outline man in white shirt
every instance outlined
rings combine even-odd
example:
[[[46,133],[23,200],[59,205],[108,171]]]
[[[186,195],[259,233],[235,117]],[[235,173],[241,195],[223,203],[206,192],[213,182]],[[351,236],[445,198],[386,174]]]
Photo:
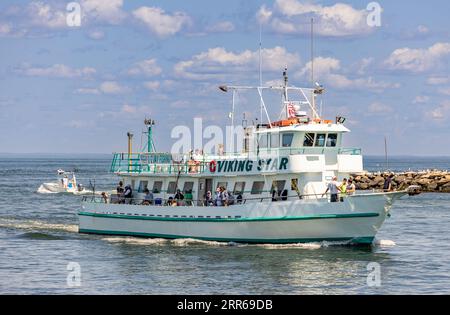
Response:
[[[326,193],[330,192],[330,201],[332,202],[336,202],[338,201],[339,185],[337,182],[337,177],[334,176],[331,182],[327,184],[327,189],[323,195],[328,194]]]

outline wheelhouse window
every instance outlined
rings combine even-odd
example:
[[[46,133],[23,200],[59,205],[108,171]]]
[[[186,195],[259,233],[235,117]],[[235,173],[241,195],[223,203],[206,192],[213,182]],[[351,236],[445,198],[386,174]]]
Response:
[[[243,194],[244,192],[245,186],[245,182],[236,182],[234,188],[233,193],[234,195]]]
[[[315,146],[317,147],[321,147],[325,146],[325,144],[326,134],[317,134],[315,142]]]
[[[183,193],[190,192],[192,192],[193,188],[194,182],[185,182],[183,188]]]
[[[175,182],[169,182],[167,192],[169,194],[174,194],[176,191],[177,183]]]
[[[277,133],[271,134],[271,139],[270,144],[271,142],[271,148],[276,148],[280,147],[280,135]]]
[[[293,133],[284,133],[286,134],[282,134],[282,147],[291,147],[293,139]]]
[[[328,134],[326,144],[327,147],[336,147],[337,145],[337,134]]]
[[[153,187],[152,192],[155,193],[160,193],[162,189],[162,186],[163,182],[161,181],[155,181],[153,185]]]
[[[306,147],[313,147],[314,143],[315,134],[313,133],[306,133],[305,136],[303,146]]]
[[[260,134],[258,138],[258,142],[259,148],[267,148],[268,146],[268,135],[266,134]]]
[[[251,194],[261,194],[263,192],[264,186],[264,181],[254,181],[252,187]]]
[[[139,185],[138,192],[142,193],[143,192],[148,188],[148,181],[140,181]]]

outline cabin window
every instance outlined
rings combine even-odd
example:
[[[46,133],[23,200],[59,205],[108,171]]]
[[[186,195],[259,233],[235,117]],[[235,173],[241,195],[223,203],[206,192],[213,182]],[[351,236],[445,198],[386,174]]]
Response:
[[[272,182],[272,188],[271,192],[274,193],[272,192],[276,189],[277,192],[280,193],[283,191],[285,186],[286,182],[285,180],[276,180]]]
[[[243,194],[244,192],[245,186],[245,182],[236,182],[234,187],[233,194],[237,195],[239,194]]]
[[[321,147],[325,146],[325,144],[326,134],[317,134],[315,142],[315,146],[317,147]]]
[[[135,180],[131,180],[131,187],[133,191],[135,188]]]
[[[218,182],[217,187],[217,188],[220,187],[225,187],[223,188],[227,189],[227,182]]]
[[[292,179],[291,180],[291,190],[299,192],[298,191],[298,179],[296,178]]]
[[[264,181],[254,181],[252,187],[251,194],[261,194],[263,192],[264,186]]]
[[[268,146],[268,135],[266,134],[260,134],[258,138],[258,142],[259,148],[267,148]]]
[[[305,136],[303,146],[306,147],[312,147],[314,145],[314,141],[315,135],[314,133],[306,133]]]
[[[328,134],[327,139],[326,146],[329,147],[336,147],[337,145],[337,134]]]
[[[152,191],[154,192],[152,193],[160,193],[162,189],[162,186],[163,182],[161,181],[155,181],[153,187]]]
[[[183,193],[190,192],[192,192],[193,188],[194,182],[185,182],[183,188]]]
[[[167,192],[169,194],[174,194],[176,191],[177,187],[177,183],[175,182],[169,182]]]
[[[282,147],[291,147],[293,139],[293,133],[284,133],[286,134],[282,134]]]
[[[276,148],[280,147],[280,135],[277,133],[273,134],[271,134],[271,148]]]
[[[142,193],[143,192],[148,188],[148,181],[140,181],[139,185],[138,192]]]

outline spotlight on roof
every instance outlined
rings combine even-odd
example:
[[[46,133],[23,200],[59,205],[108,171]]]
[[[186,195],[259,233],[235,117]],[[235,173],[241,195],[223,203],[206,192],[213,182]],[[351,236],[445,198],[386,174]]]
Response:
[[[219,86],[219,89],[224,92],[228,92],[228,87],[226,86]]]

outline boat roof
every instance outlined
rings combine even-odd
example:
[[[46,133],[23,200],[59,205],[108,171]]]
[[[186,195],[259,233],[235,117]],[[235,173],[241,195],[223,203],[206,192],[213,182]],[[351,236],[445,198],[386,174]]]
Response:
[[[350,130],[343,125],[334,123],[330,124],[318,123],[309,123],[307,124],[299,124],[290,126],[280,127],[276,127],[260,129],[256,130],[255,133],[283,132],[289,131],[296,132],[302,131],[303,132],[350,132]]]

